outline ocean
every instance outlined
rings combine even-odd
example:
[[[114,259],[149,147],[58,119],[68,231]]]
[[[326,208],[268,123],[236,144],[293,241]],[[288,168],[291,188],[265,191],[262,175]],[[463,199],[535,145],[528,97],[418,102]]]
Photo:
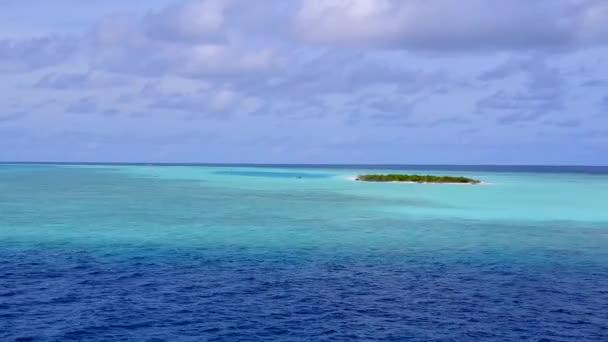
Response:
[[[608,167],[565,167],[515,166],[224,165],[0,164],[0,341],[608,341]],[[481,185],[370,183],[349,180],[357,174],[382,172],[466,176],[484,181]]]

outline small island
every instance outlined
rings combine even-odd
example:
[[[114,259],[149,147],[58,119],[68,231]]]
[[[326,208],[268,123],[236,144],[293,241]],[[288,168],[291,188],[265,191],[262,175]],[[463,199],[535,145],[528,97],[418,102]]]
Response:
[[[400,182],[423,183],[437,183],[460,184],[477,184],[481,183],[479,180],[463,177],[444,176],[422,175],[396,174],[370,174],[366,175],[360,175],[355,178],[357,181],[380,182]]]

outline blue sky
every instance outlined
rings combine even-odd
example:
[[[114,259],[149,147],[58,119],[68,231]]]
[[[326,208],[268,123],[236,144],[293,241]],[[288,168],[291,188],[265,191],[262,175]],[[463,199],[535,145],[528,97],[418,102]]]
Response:
[[[220,0],[83,1],[79,0],[0,0],[0,145],[0,161],[255,162],[264,163],[424,163],[455,164],[608,164],[608,1],[596,0],[302,0],[270,1]]]

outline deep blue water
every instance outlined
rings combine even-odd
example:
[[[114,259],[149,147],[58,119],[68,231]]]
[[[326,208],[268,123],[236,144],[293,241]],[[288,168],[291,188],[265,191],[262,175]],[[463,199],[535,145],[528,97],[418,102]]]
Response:
[[[414,164],[261,164],[233,163],[229,164],[223,163],[90,163],[48,162],[29,163],[15,162],[0,162],[0,165],[43,165],[47,166],[56,165],[87,165],[98,166],[109,165],[122,166],[126,165],[139,166],[198,166],[221,167],[253,167],[263,169],[271,168],[298,169],[343,169],[366,170],[372,169],[393,170],[447,171],[493,172],[519,172],[542,173],[608,174],[608,166],[562,165],[451,165],[429,164],[430,165]]]
[[[360,183],[345,179],[367,169],[445,171],[407,167],[241,167],[77,165],[12,165],[0,165],[0,341],[521,341],[608,341],[608,210],[608,173],[597,168],[569,170],[500,170],[451,168],[493,184],[480,186]]]

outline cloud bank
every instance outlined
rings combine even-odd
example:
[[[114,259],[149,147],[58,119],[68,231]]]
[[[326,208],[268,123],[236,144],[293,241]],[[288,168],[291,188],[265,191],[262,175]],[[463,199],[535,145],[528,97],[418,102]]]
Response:
[[[75,23],[62,14],[74,4],[67,0],[56,0],[56,12],[39,17],[31,31],[5,22],[0,40],[0,85],[5,95],[0,101],[0,129],[7,136],[24,136],[11,155],[0,155],[0,159],[44,159],[44,155],[57,158],[88,135],[95,138],[79,146],[95,146],[94,150],[66,152],[64,156],[172,158],[205,161],[244,161],[237,158],[247,153],[251,161],[338,162],[480,162],[517,161],[521,148],[535,152],[521,164],[540,157],[564,162],[597,163],[605,151],[601,127],[608,126],[606,83],[608,79],[608,2],[597,0],[300,0],[278,1],[214,0],[160,0],[138,5],[113,3]],[[583,156],[546,153],[588,133],[591,138],[577,140],[578,151],[590,151]],[[197,132],[206,137],[212,131],[214,140],[178,138],[196,136]],[[12,2],[10,8],[21,7],[23,14],[31,3]],[[125,142],[125,152],[112,143],[115,139]],[[102,3],[90,3],[92,14]],[[79,132],[64,139],[61,132]],[[441,147],[450,146],[451,153],[442,153]],[[36,141],[51,145],[37,149]],[[58,151],[50,153],[55,138]],[[172,151],[158,156],[155,150]]]

